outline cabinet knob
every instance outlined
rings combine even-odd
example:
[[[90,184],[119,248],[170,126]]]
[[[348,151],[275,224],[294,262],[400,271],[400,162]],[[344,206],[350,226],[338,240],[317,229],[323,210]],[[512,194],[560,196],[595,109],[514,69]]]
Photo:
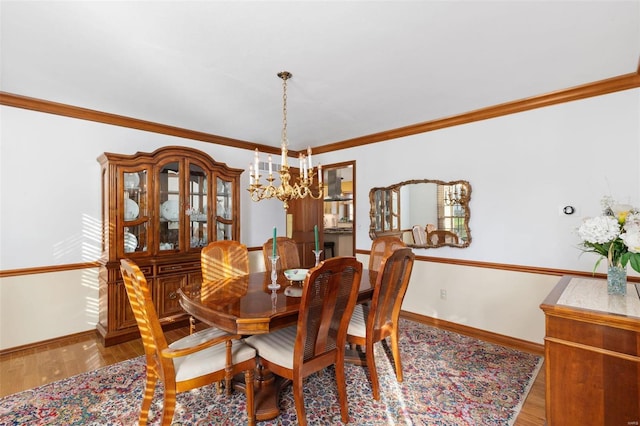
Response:
[[[178,297],[177,296],[176,292],[171,292],[170,294],[169,292],[168,298],[172,300],[174,300]]]

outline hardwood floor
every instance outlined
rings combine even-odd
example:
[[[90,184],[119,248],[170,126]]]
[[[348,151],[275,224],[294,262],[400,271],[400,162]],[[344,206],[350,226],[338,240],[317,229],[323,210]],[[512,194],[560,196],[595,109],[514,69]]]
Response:
[[[94,333],[89,333],[40,347],[11,353],[0,356],[0,397],[1,397],[92,370],[138,356],[144,353],[140,339],[104,348]],[[543,365],[532,387],[516,421],[514,426],[534,426],[545,425],[545,376]],[[188,334],[188,328],[182,328],[166,332],[167,338],[170,342]]]

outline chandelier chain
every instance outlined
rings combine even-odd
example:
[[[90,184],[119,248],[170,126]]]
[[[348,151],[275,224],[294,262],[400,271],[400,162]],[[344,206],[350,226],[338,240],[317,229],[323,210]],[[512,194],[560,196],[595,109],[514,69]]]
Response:
[[[283,126],[281,138],[283,144],[288,145],[287,130],[287,81],[290,76],[288,73],[280,73],[279,75],[283,80]]]

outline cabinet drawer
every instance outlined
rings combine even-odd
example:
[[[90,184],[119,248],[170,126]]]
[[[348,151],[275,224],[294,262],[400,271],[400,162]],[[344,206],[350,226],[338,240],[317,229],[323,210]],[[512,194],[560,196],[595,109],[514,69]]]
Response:
[[[633,356],[640,356],[640,334],[634,331],[622,329],[616,327],[603,324],[591,323],[570,318],[566,318],[547,316],[546,333],[546,337],[553,338],[563,341],[576,343],[590,347],[603,349],[610,351]]]
[[[149,265],[143,266],[138,265],[141,271],[144,275],[147,280],[150,280],[153,275],[153,266]],[[119,267],[117,270],[117,281],[123,282],[122,281],[123,279]],[[123,285],[123,291],[125,286],[121,283],[119,283]]]
[[[158,265],[158,274],[166,274],[187,271],[200,270],[200,261],[194,261],[192,262],[179,263],[163,265]]]

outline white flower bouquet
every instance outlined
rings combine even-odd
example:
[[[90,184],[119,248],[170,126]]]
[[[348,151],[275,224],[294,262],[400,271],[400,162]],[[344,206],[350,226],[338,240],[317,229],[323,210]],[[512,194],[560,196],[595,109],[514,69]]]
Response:
[[[603,215],[585,219],[577,231],[582,240],[581,249],[586,252],[598,253],[600,257],[594,267],[594,271],[603,259],[607,259],[609,265],[624,268],[629,264],[635,271],[640,272],[640,211],[631,205],[616,204],[611,197],[604,197],[602,201]]]

